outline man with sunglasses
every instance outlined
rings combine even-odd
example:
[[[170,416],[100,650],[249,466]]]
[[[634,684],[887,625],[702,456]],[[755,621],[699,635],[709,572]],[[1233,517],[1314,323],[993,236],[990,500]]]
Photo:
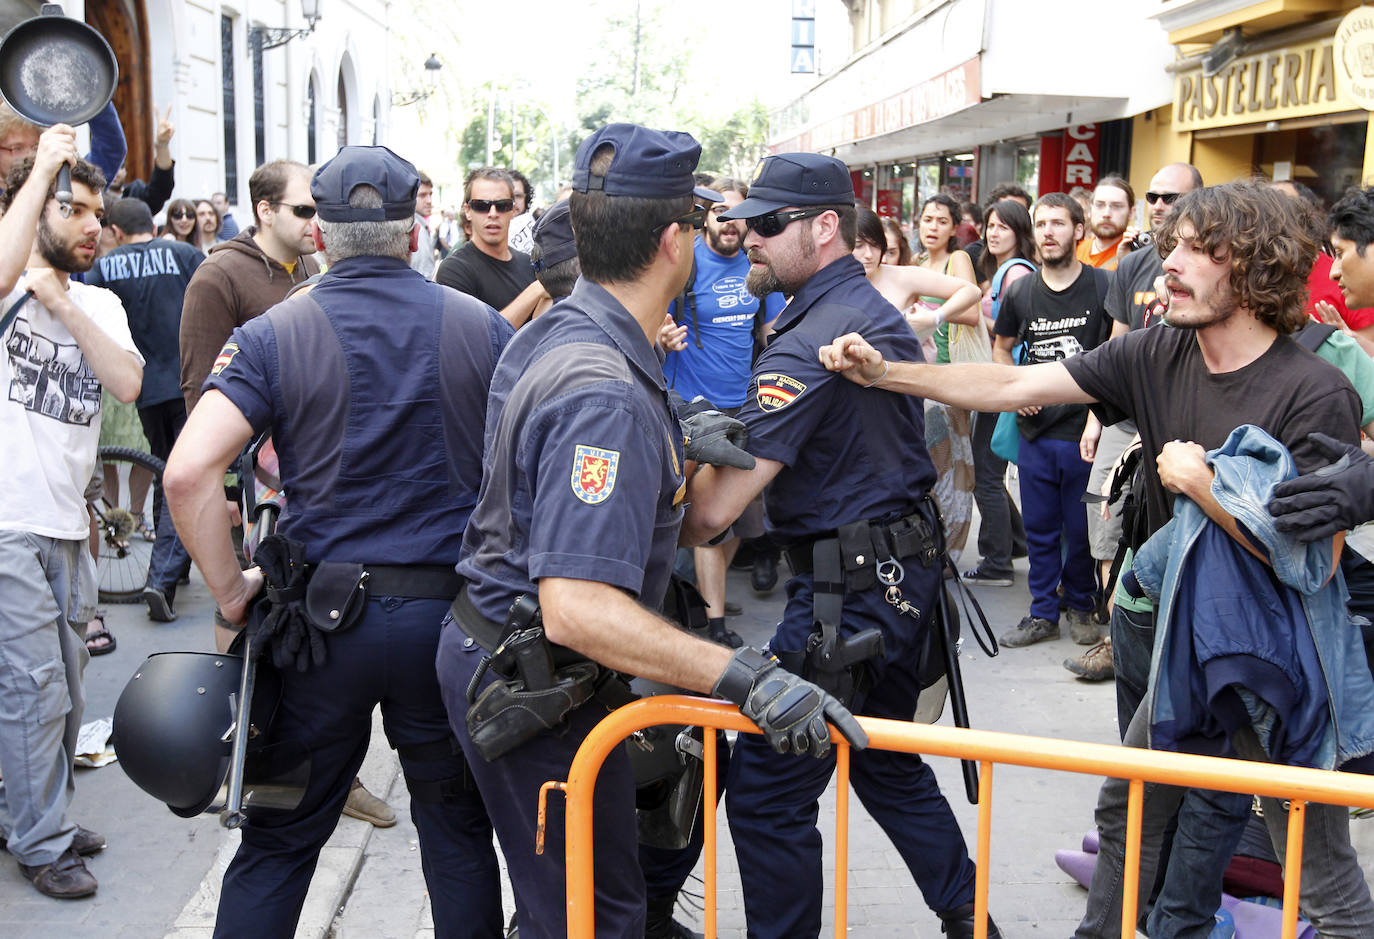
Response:
[[[831,747],[827,719],[860,748],[867,739],[848,711],[820,689],[785,671],[758,649],[730,650],[678,628],[659,615],[676,552],[687,474],[696,458],[672,408],[654,343],[669,303],[682,290],[691,269],[694,233],[705,223],[699,200],[716,201],[717,193],[697,190],[693,177],[701,147],[689,134],[612,123],[585,139],[576,154],[569,208],[582,275],[571,294],[514,335],[497,368],[488,402],[482,493],[467,526],[458,572],[465,579],[441,639],[437,662],[447,710],[508,862],[522,939],[565,936],[564,814],[557,799],[549,803],[547,850],[535,854],[536,803],[544,781],[565,777],[582,739],[627,693],[617,672],[732,699],[780,751],[824,756]],[[617,747],[598,777],[595,800],[596,935],[626,937],[645,935],[647,888],[638,862],[634,783],[628,755]],[[547,707],[559,693],[581,706]]]
[[[213,246],[187,285],[180,330],[181,386],[189,415],[200,398],[202,386],[231,332],[285,299],[292,287],[319,272],[312,232],[316,206],[310,191],[310,169],[302,163],[278,159],[257,168],[250,177],[249,188],[255,222],[232,239]]]
[[[768,528],[787,553],[794,572],[784,616],[767,648],[788,668],[811,679],[858,714],[910,721],[921,689],[919,669],[936,616],[936,599],[941,583],[939,520],[928,494],[937,476],[925,445],[923,404],[840,382],[818,362],[818,350],[836,327],[858,332],[887,353],[921,359],[920,343],[899,312],[870,285],[853,253],[857,220],[850,174],[842,161],[815,153],[771,155],[759,164],[747,198],[720,217],[745,222],[749,291],[760,298],[776,290],[791,297],[754,369],[753,384],[738,417],[748,429],[754,469],[702,466],[691,481],[681,541],[702,544],[730,524],[765,487]],[[780,757],[758,736],[740,735],[731,759],[725,797],[740,868],[749,934],[757,937],[814,936],[820,932],[823,889],[820,837],[815,827],[817,801],[834,771],[834,760],[800,761]],[[959,826],[929,766],[916,755],[866,750],[852,755],[851,771],[855,789],[898,849],[948,936],[974,936],[974,871]],[[886,599],[879,575],[911,606],[900,609]],[[990,920],[988,936],[1000,936]]]
[[[508,171],[494,167],[481,167],[470,172],[465,180],[462,213],[472,226],[472,236],[460,249],[441,262],[435,275],[435,282],[473,296],[500,311],[517,326],[529,318],[535,300],[543,294],[537,288],[527,291],[535,281],[534,270],[527,254],[508,245],[509,228],[516,211],[515,181]],[[518,310],[506,311],[519,297]]]

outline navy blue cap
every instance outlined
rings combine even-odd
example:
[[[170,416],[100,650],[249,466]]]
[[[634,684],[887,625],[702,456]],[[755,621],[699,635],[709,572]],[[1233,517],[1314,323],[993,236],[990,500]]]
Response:
[[[544,212],[534,225],[532,234],[533,240],[540,250],[540,259],[534,263],[536,272],[545,270],[576,256],[576,247],[570,219],[569,203],[566,199],[556,203]]]
[[[341,148],[337,154],[317,170],[311,181],[311,191],[320,219],[329,222],[389,221],[414,218],[419,176],[414,165],[384,146],[366,146],[352,145]],[[358,185],[370,185],[381,193],[383,203],[381,207],[363,208],[349,205],[349,195]]]
[[[790,206],[835,205],[853,204],[854,198],[852,180],[847,166],[837,158],[815,153],[788,153],[768,156],[761,160],[749,185],[749,197],[722,215],[721,219],[748,219]]]
[[[656,130],[629,123],[616,123],[603,127],[582,141],[576,153],[572,187],[577,192],[603,191],[607,196],[667,199],[690,195],[712,202],[721,201],[720,193],[695,185],[694,174],[700,157],[701,146],[691,134],[685,132]],[[604,176],[592,174],[589,169],[593,154],[604,144],[612,145],[614,153],[608,172]]]

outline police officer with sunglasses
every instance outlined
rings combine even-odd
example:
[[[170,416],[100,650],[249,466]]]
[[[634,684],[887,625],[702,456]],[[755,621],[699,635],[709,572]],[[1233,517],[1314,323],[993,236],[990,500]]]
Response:
[[[752,392],[738,415],[748,430],[754,469],[702,466],[689,485],[682,543],[701,544],[725,528],[766,485],[767,525],[795,570],[782,623],[767,647],[782,663],[836,696],[857,714],[910,721],[920,692],[919,664],[933,628],[943,546],[939,520],[928,494],[937,477],[924,442],[923,403],[837,381],[817,360],[834,329],[860,332],[873,345],[919,361],[920,343],[899,312],[870,285],[852,251],[857,230],[850,172],[841,161],[815,153],[771,155],[760,163],[745,200],[720,217],[741,219],[749,229],[743,243],[751,263],[746,286],[759,298],[778,290],[792,298],[774,325],[775,334],[755,365]],[[729,768],[725,799],[741,875],[750,937],[816,936],[821,928],[822,880],[821,839],[815,827],[817,803],[834,769],[833,759],[799,761],[781,757],[758,736],[740,735]],[[851,775],[856,792],[892,840],[948,936],[973,937],[974,871],[959,826],[930,768],[917,755],[869,750],[853,754]]]

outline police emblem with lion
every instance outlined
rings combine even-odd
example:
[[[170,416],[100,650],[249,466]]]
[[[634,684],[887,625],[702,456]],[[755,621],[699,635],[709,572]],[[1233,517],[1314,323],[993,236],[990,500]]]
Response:
[[[620,454],[619,451],[603,449],[587,445],[576,445],[571,480],[572,489],[577,498],[588,504],[598,504],[606,500],[614,491]]]

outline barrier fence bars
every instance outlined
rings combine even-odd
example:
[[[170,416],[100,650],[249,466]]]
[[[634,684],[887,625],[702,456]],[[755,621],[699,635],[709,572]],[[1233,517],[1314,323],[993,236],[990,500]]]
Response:
[[[872,748],[972,760],[980,763],[975,895],[975,939],[986,939],[994,765],[999,763],[1130,780],[1121,935],[1134,937],[1137,914],[1138,875],[1144,783],[1149,782],[1290,799],[1283,905],[1283,939],[1296,938],[1305,809],[1307,801],[1374,809],[1374,777],[1280,765],[864,717],[860,719]],[[541,838],[547,796],[551,790],[562,790],[566,797],[565,840],[569,939],[595,939],[592,794],[602,762],[635,731],[662,723],[758,733],[756,726],[728,703],[679,695],[666,695],[643,699],[613,711],[589,734],[577,753],[566,782],[546,782],[541,790],[539,809]],[[835,910],[834,925],[836,939],[846,936],[850,746],[831,728],[836,748]],[[716,911],[716,747],[704,746],[704,796],[705,926],[708,939],[717,936]]]

